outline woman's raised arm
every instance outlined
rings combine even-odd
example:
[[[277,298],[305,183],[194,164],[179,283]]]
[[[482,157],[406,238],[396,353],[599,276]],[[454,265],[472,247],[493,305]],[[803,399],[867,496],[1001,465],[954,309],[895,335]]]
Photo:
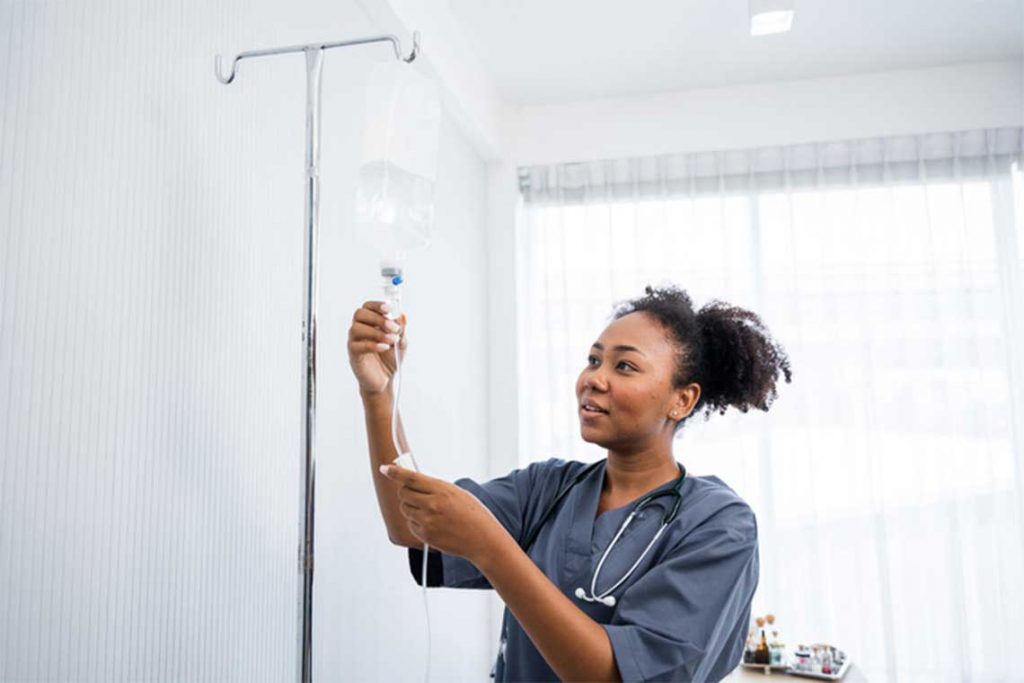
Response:
[[[379,469],[381,465],[390,464],[397,456],[391,437],[391,423],[392,403],[390,394],[372,395],[361,394],[363,401],[370,458],[370,464],[378,502],[388,533],[388,537],[393,544],[406,547],[423,548],[423,542],[414,536],[408,526],[406,518],[401,514],[398,493],[399,486],[381,473]],[[404,452],[409,450],[399,416],[397,429],[399,442]]]
[[[405,519],[401,514],[396,485],[381,474],[378,467],[388,464],[398,457],[392,438],[392,423],[393,399],[390,387],[396,368],[394,345],[400,339],[399,348],[404,359],[407,342],[404,332],[406,318],[403,313],[397,321],[388,319],[386,303],[378,301],[368,301],[354,312],[348,338],[348,350],[350,365],[357,380],[364,409],[371,470],[378,501],[390,540],[394,544],[407,547],[420,547],[424,545],[411,532]],[[399,416],[396,431],[399,444],[403,452],[409,451]]]

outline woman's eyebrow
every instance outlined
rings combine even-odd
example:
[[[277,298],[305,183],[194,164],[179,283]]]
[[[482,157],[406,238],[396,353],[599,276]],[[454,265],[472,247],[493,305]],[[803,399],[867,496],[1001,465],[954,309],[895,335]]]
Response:
[[[618,345],[612,348],[616,351],[632,351],[637,353],[645,357],[647,355],[635,347],[627,345]],[[604,350],[604,346],[598,342],[595,342],[591,347],[602,351]]]

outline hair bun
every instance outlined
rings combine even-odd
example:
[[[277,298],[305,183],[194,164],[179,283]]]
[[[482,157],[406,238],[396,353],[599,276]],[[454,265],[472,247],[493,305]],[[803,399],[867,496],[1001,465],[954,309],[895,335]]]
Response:
[[[746,413],[752,406],[767,411],[777,396],[776,382],[781,372],[787,383],[792,379],[787,354],[771,337],[760,318],[753,312],[717,300],[713,300],[700,309],[697,315],[704,345],[705,380],[709,406],[721,414],[730,406]]]

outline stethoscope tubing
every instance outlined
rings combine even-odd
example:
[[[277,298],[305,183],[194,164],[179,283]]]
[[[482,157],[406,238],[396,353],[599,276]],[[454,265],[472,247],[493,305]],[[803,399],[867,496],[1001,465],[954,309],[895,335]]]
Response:
[[[586,595],[582,587],[577,588],[575,594],[577,598],[590,602],[600,602],[612,607],[616,604],[615,598],[611,594],[622,585],[640,564],[676,515],[681,501],[681,496],[678,489],[686,475],[684,468],[683,473],[671,489],[646,496],[637,504],[623,523],[603,553],[593,574],[590,585],[590,596]],[[609,588],[598,595],[597,590],[597,582],[604,563],[619,539],[639,512],[657,498],[670,495],[677,499],[672,507],[665,515],[657,532],[634,563],[624,575]]]

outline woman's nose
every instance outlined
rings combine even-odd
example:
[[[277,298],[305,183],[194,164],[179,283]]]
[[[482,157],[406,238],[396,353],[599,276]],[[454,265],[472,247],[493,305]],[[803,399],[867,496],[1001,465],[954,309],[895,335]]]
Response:
[[[606,382],[599,370],[597,370],[587,375],[584,379],[584,388],[601,390],[603,391],[606,386]]]

